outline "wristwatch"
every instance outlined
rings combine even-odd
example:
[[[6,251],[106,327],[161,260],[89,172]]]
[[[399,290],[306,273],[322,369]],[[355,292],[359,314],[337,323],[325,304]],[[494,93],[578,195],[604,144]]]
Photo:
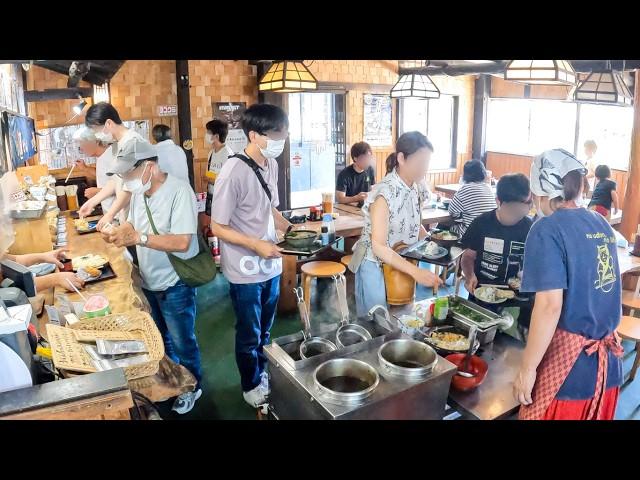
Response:
[[[141,234],[140,236],[140,240],[138,244],[139,245],[146,247],[148,240],[148,236],[145,234]]]

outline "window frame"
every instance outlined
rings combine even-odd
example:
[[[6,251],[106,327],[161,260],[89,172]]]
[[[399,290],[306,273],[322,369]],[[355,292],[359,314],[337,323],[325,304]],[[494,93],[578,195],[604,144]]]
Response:
[[[452,98],[451,127],[451,135],[450,139],[451,145],[451,156],[448,167],[442,168],[430,168],[429,172],[453,170],[457,169],[457,159],[459,120],[459,95],[440,94]],[[403,120],[405,109],[404,98],[399,98],[397,106],[397,117],[396,121],[397,127],[397,132],[395,140],[397,141],[398,137],[404,133],[403,126]],[[425,130],[429,138],[429,109],[430,105],[428,102],[439,100],[437,99],[419,99],[420,102],[427,102]]]

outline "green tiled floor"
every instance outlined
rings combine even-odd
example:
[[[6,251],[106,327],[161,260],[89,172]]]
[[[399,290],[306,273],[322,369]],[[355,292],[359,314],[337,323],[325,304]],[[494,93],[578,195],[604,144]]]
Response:
[[[234,325],[235,319],[228,293],[228,283],[220,273],[213,283],[198,290],[198,300],[197,335],[201,350],[203,374],[203,395],[189,414],[182,416],[177,415],[170,411],[171,402],[166,402],[160,406],[160,413],[164,419],[226,419],[247,420],[256,419],[256,411],[244,402],[239,384],[240,380],[234,358]],[[335,293],[330,283],[325,282],[318,288],[312,287],[312,322],[338,322],[339,314],[332,305],[336,305]],[[640,419],[640,378],[622,389],[616,417],[620,419]],[[298,314],[277,315],[272,331],[272,339],[298,331],[301,327]],[[432,290],[418,286],[415,297],[419,300],[432,296]],[[624,372],[629,372],[633,359],[633,355],[626,355]],[[625,341],[625,349],[628,353],[634,347]],[[450,292],[452,288],[441,289],[441,295]],[[317,302],[322,296],[322,306]],[[355,308],[351,303],[350,307],[354,312]]]

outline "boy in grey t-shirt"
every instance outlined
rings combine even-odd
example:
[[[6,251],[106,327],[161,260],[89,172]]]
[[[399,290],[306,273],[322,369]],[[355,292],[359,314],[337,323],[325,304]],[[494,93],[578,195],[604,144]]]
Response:
[[[282,154],[288,133],[288,120],[285,112],[278,107],[266,104],[256,104],[248,108],[242,115],[242,127],[250,143],[243,152],[239,153],[249,164],[238,157],[230,157],[223,166],[214,186],[211,217],[211,229],[220,241],[222,270],[230,284],[230,293],[236,317],[236,360],[241,378],[244,401],[255,407],[264,403],[269,391],[268,380],[264,371],[266,360],[262,350],[269,340],[279,295],[279,286],[282,263],[280,249],[276,245],[277,241],[276,228],[284,232],[291,224],[275,209],[279,205],[278,190],[278,165],[275,159]],[[264,188],[258,177],[258,172],[264,180]]]

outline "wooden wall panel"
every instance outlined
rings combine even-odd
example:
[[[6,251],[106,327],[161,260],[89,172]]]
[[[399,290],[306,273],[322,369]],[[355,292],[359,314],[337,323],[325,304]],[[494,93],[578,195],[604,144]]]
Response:
[[[565,100],[569,93],[570,87],[564,86],[542,85],[530,85],[529,97],[525,97],[525,84],[517,82],[507,81],[502,78],[493,76],[491,80],[491,98],[511,98],[550,99]]]
[[[257,88],[256,67],[245,61],[221,60],[190,60],[189,64],[192,132],[196,189],[203,192],[206,186],[203,180],[209,147],[204,143],[205,125],[212,117],[212,102],[244,101],[249,105],[257,101]],[[111,81],[111,100],[124,120],[149,119],[153,124],[164,123],[172,127],[175,142],[178,138],[177,117],[156,117],[157,105],[177,104],[177,92],[175,74],[175,60],[130,60],[125,63]],[[319,81],[357,84],[356,88],[346,93],[347,125],[347,148],[363,138],[364,93],[368,93],[367,85],[393,85],[398,79],[398,62],[389,60],[315,60],[309,67]],[[430,173],[429,180],[432,185],[457,182],[464,163],[471,158],[473,114],[474,76],[448,77],[440,76],[433,79],[444,94],[459,95],[458,154],[456,169]],[[70,119],[73,100],[30,103],[30,114],[36,121],[36,129],[62,125]],[[66,76],[35,66],[29,72],[28,89],[62,88],[66,86]],[[377,181],[384,177],[386,157],[394,150],[393,145],[374,148]],[[396,102],[394,101],[392,123],[394,139],[396,135]],[[78,117],[70,124],[83,122],[83,117]]]

